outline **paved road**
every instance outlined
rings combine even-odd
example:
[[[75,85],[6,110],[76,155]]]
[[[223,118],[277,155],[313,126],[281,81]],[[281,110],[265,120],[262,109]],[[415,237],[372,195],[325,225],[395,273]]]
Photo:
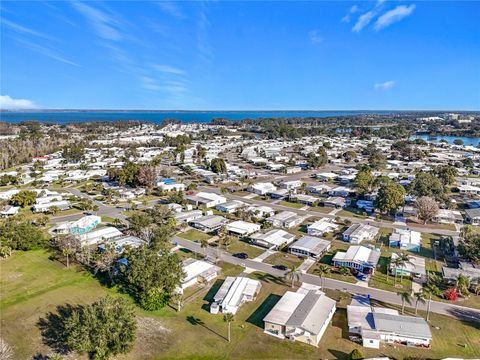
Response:
[[[320,286],[324,285],[325,288],[346,291],[350,293],[359,294],[370,295],[373,299],[398,305],[402,304],[401,298],[395,293],[378,289],[365,287],[328,278],[322,279],[317,276],[309,274],[300,274],[300,281]],[[284,277],[286,272],[274,269],[271,265],[246,259],[239,259],[224,251],[215,248],[209,247],[205,249],[200,247],[201,244],[175,236],[172,241],[180,246],[202,254],[206,254],[211,257],[233,264],[249,268],[278,277]],[[480,310],[464,307],[442,302],[431,301],[431,311],[437,313],[454,317],[464,320],[480,322]],[[427,304],[419,304],[418,308],[421,310],[426,310]]]

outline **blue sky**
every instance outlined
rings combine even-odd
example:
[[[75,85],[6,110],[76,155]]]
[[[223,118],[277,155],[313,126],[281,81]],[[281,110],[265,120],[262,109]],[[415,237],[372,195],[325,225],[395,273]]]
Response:
[[[463,1],[289,2],[157,2],[1,1],[1,104],[3,108],[52,108],[229,110],[258,109],[454,109],[480,110],[480,1]]]

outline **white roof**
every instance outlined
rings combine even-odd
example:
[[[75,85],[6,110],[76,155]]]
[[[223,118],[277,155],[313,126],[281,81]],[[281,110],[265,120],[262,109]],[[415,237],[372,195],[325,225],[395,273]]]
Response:
[[[284,295],[274,307],[267,315],[264,319],[265,322],[269,322],[277,324],[285,324],[306,295],[305,293],[302,293],[287,291]]]
[[[121,236],[123,235],[121,231],[114,227],[104,227],[79,236],[79,237],[82,242],[92,244],[100,242],[103,239],[109,239],[114,237]]]
[[[333,222],[333,219],[323,218],[319,220],[308,226],[308,229],[311,229],[324,232],[327,232],[331,230],[337,229],[339,226]]]
[[[216,269],[216,266],[210,263],[200,260],[196,260],[192,262],[186,262],[188,263],[184,265],[183,270],[184,271],[186,275],[183,282],[185,283],[192,279],[197,277],[204,273],[205,272],[211,270]]]
[[[261,226],[257,224],[252,223],[239,220],[240,221],[235,221],[230,223],[226,225],[227,230],[230,231],[241,234],[245,234],[254,232],[260,230]]]

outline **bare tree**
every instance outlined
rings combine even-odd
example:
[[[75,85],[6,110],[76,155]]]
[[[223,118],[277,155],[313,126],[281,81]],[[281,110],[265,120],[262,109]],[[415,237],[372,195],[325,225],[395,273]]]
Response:
[[[70,257],[80,251],[81,246],[79,241],[74,235],[70,234],[65,234],[67,235],[62,235],[58,236],[55,240],[55,244],[58,249],[66,259],[66,265],[68,269],[70,262]]]
[[[420,219],[424,220],[425,225],[429,220],[430,220],[437,215],[439,211],[439,207],[437,203],[433,198],[427,196],[423,196],[419,198],[418,198],[416,202],[416,205],[418,209],[419,213],[418,215]]]

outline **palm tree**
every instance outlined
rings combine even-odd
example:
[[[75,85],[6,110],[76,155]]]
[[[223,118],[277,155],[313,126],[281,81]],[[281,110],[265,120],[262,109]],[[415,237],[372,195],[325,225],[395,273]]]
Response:
[[[425,294],[423,291],[419,291],[414,293],[415,303],[415,315],[417,315],[418,309],[418,304],[419,302],[425,304],[426,300]]]
[[[231,337],[231,322],[235,321],[234,320],[234,315],[231,313],[226,313],[223,318],[224,322],[227,322],[228,326],[228,340],[230,343]]]
[[[318,275],[321,279],[322,287],[324,287],[324,276],[331,272],[331,268],[328,266],[323,264],[314,270],[314,274]]]
[[[402,268],[408,263],[411,263],[409,256],[406,254],[400,253],[402,254],[396,254],[397,256],[393,261],[393,265],[395,273],[395,285],[397,281],[397,277],[398,273],[397,269]],[[403,280],[403,270],[401,270],[401,283]]]
[[[112,222],[112,223],[115,227],[119,228],[123,226],[123,224],[122,220],[121,220],[118,218],[114,218]]]
[[[401,297],[402,303],[402,314],[404,314],[404,310],[405,306],[406,303],[411,304],[412,298],[411,293],[407,291],[403,291],[405,292],[398,292],[397,295],[399,295]]]
[[[300,273],[297,266],[292,266],[292,268],[290,268],[287,274],[287,278],[289,278],[292,282],[291,288],[292,287],[293,289],[295,282],[295,281],[299,281],[300,277]]]
[[[401,253],[399,257],[402,261],[403,262],[401,266],[402,267],[403,267],[408,264],[412,264],[411,259],[409,255],[405,253]],[[401,284],[403,281],[403,276],[404,272],[402,270],[401,275]]]
[[[346,276],[350,273],[350,272],[349,268],[348,268],[344,266],[340,267],[339,271],[341,275]]]
[[[208,246],[209,245],[208,240],[204,239],[201,239],[200,241],[200,245],[203,250],[204,248],[204,254],[206,258],[207,255],[206,251]]]
[[[460,293],[463,297],[468,297],[469,295],[470,279],[466,276],[463,274],[459,274],[456,280],[456,287]]]
[[[441,292],[439,288],[436,284],[438,283],[438,276],[430,274],[426,282],[423,287],[423,291],[427,296],[428,294],[428,299],[427,312],[426,321],[429,321],[430,308],[431,304],[432,297],[433,295],[437,295]]]

